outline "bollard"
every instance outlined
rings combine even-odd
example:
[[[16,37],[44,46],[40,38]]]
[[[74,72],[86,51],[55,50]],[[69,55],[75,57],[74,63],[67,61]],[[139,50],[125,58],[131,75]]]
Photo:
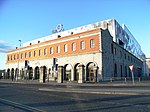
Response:
[[[110,78],[110,82],[112,82],[112,78]]]
[[[125,84],[126,82],[126,77],[125,79]]]
[[[141,80],[139,76],[139,78],[139,83]]]

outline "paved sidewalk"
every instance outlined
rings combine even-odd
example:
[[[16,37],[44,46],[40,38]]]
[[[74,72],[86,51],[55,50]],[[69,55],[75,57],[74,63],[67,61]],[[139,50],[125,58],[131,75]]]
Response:
[[[134,85],[131,81],[126,82],[126,83],[122,81],[107,82],[91,83],[87,83],[79,84],[75,82],[70,82],[58,83],[53,81],[44,83],[40,83],[36,80],[22,80],[14,81],[2,79],[1,81],[0,79],[0,83],[11,83],[28,84],[38,84],[43,85],[42,88],[39,88],[40,91],[58,92],[66,92],[79,93],[83,93],[100,94],[115,94],[132,95],[150,95],[150,81],[140,81],[142,82],[135,81]],[[46,86],[47,85],[49,86]]]
[[[68,82],[58,83],[54,81],[44,82],[46,83],[41,83],[37,80],[16,80],[18,81],[14,80],[13,81],[10,79],[0,79],[0,82],[7,83],[13,83],[28,84],[43,84],[43,85],[45,84],[54,86],[56,85],[60,86],[75,87],[80,87],[80,86],[82,87],[87,86],[92,87],[96,86],[94,87],[101,86],[99,87],[107,86],[111,86],[109,87],[113,86],[111,87],[118,86],[150,86],[150,80],[142,81],[138,82],[140,81],[135,81],[134,85],[133,82],[131,80],[126,82],[122,81],[112,81],[114,82],[107,81],[95,83],[82,83],[72,82]]]

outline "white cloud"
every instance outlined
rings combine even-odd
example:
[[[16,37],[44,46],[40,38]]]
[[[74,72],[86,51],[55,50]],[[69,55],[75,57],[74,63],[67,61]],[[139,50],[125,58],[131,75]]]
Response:
[[[5,53],[9,50],[13,49],[14,47],[14,46],[2,40],[0,40],[0,53]]]

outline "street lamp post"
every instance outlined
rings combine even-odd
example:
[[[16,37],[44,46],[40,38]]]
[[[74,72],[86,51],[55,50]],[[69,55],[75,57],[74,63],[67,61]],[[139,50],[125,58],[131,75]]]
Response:
[[[20,45],[18,53],[19,54],[18,61],[18,71],[17,75],[16,80],[18,80],[19,74],[19,70],[20,72],[19,67],[19,62],[21,57],[20,54],[21,42],[21,40],[17,40],[20,42]]]

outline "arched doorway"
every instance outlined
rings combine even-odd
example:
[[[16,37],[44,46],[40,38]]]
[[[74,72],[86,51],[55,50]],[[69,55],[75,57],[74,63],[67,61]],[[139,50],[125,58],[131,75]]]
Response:
[[[20,74],[21,72],[20,76],[21,74],[21,79],[24,79],[25,78],[24,73],[25,75],[24,69],[22,67]]]
[[[45,83],[47,76],[47,70],[46,66],[43,66],[43,83]]]
[[[33,68],[31,67],[29,67],[29,79],[33,79]]]
[[[35,68],[34,74],[35,73],[34,77],[35,75],[34,79],[36,80],[39,79],[40,74],[39,67],[37,65]]]
[[[91,82],[97,82],[97,73],[98,69],[97,64],[96,64],[93,62],[89,62],[86,66],[86,81]]]
[[[14,68],[12,68],[11,71],[11,79],[13,80],[15,78],[14,73]]]
[[[66,64],[64,67],[64,80],[66,81],[70,81],[71,80],[72,68],[71,64]]]
[[[17,67],[15,70],[15,79],[17,80],[19,76],[18,77],[19,73],[19,69]]]
[[[81,64],[80,63],[76,63],[78,64],[75,64],[74,69],[74,81],[78,81],[79,79],[79,67],[77,67]]]
[[[7,69],[7,72],[6,79],[9,79],[10,77],[10,69]]]

